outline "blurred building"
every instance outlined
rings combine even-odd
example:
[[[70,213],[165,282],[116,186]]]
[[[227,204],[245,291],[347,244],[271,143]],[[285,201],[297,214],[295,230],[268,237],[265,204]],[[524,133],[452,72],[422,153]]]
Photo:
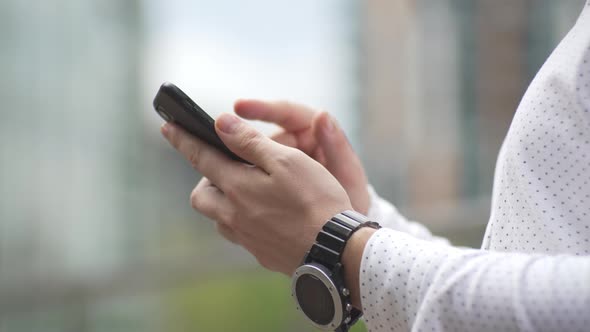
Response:
[[[347,116],[354,105],[346,99],[354,97],[351,70],[340,70],[357,56],[342,37],[354,21],[349,1],[301,2],[293,11],[291,2],[264,1],[227,4],[204,1],[169,1],[59,0],[37,1],[8,0],[0,2],[1,37],[0,56],[0,96],[3,104],[0,130],[0,332],[37,331],[239,331],[297,330],[306,325],[293,309],[287,279],[259,270],[251,255],[215,235],[215,225],[190,209],[188,195],[200,177],[158,134],[159,119],[149,104],[162,80],[178,81],[189,92],[200,89],[207,109],[228,111],[236,97],[250,96],[246,92],[265,92],[253,97],[290,98],[339,109]],[[267,314],[267,304],[277,310],[272,318]],[[303,14],[308,21],[304,28],[298,25]],[[347,53],[335,62],[332,53]],[[239,76],[231,67],[243,70]]]
[[[134,224],[124,221],[141,219],[139,201],[126,190],[142,176],[136,172],[144,169],[135,162],[140,125],[132,110],[138,109],[138,54],[141,41],[139,14],[140,7],[137,1],[56,1],[0,1],[1,38],[0,58],[2,114],[0,125],[0,306],[0,331],[84,331],[94,316],[100,298],[113,292],[112,280],[120,278],[122,269],[136,261],[138,238],[143,238],[143,228],[133,229]]]
[[[585,1],[503,0],[451,0],[435,1],[410,0],[406,1],[362,1],[361,92],[361,144],[370,179],[381,194],[394,202],[410,217],[422,221],[437,231],[449,235],[458,243],[479,246],[488,217],[495,159],[519,101],[529,83],[546,58],[572,25]]]

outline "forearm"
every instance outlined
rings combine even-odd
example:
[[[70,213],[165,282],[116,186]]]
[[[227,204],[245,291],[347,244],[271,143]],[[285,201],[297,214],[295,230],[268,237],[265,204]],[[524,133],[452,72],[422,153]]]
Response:
[[[366,242],[360,269],[361,298],[366,322],[371,330],[378,331],[421,329],[480,331],[509,330],[582,330],[590,324],[587,312],[590,305],[590,257],[532,255],[512,253],[497,253],[479,250],[453,248],[415,239],[402,233],[384,229],[376,233]]]

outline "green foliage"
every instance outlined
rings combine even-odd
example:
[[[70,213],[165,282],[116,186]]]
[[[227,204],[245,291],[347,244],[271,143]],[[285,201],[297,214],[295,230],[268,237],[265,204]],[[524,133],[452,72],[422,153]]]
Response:
[[[290,280],[283,276],[263,271],[250,271],[209,278],[171,291],[164,296],[165,310],[165,330],[172,332],[198,331],[219,332],[314,331],[295,309],[290,294]],[[362,325],[358,323],[352,331],[359,332],[366,331]]]

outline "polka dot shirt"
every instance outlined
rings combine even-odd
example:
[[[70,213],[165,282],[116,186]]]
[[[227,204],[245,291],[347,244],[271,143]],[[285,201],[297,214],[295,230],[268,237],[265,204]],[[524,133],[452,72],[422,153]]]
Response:
[[[491,214],[481,250],[451,247],[445,239],[436,237],[420,224],[408,221],[370,188],[372,199],[369,217],[385,226],[371,237],[364,250],[360,276],[361,297],[365,321],[369,331],[590,331],[590,0],[588,0],[577,23],[549,58],[528,89],[516,113],[499,155],[496,170]]]

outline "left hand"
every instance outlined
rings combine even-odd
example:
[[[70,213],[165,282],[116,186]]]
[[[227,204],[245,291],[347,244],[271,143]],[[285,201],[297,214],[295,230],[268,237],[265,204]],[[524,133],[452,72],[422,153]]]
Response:
[[[289,275],[300,265],[304,255],[311,247],[325,221],[335,214],[352,208],[346,192],[336,179],[320,164],[299,150],[273,141],[233,115],[223,113],[216,122],[216,131],[227,147],[240,157],[256,165],[255,167],[231,160],[214,148],[173,125],[165,124],[162,128],[162,133],[174,147],[190,161],[193,167],[205,176],[191,193],[191,203],[194,208],[217,222],[220,233],[230,240],[239,244],[252,253],[263,267]]]

